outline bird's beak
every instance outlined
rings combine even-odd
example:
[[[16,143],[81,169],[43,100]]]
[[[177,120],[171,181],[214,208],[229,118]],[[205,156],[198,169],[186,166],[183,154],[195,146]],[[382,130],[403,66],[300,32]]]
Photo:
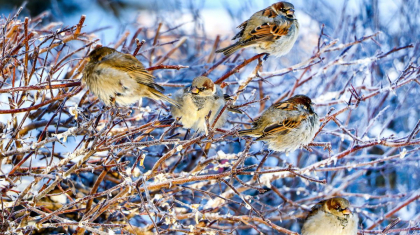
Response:
[[[286,15],[289,16],[293,16],[295,11],[294,9],[290,9],[286,11]]]
[[[345,209],[341,212],[345,215],[349,215],[352,214],[351,210],[348,208]]]
[[[191,92],[193,94],[198,94],[199,93],[199,89],[196,87],[192,87]]]

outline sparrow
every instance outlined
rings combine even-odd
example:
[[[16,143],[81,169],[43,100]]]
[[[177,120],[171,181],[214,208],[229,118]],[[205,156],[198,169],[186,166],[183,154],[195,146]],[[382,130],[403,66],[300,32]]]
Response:
[[[237,42],[230,46],[217,50],[217,53],[223,52],[224,55],[229,56],[239,49],[247,47],[252,47],[259,53],[267,53],[278,57],[287,54],[293,46],[298,36],[299,28],[299,24],[294,14],[294,6],[288,2],[279,2],[253,14],[249,19],[238,26],[240,32],[235,35],[232,40],[238,39]]]
[[[84,69],[82,79],[87,85],[90,91],[94,94],[107,105],[115,105],[115,103],[124,106],[129,105],[138,101],[145,97],[155,100],[164,100],[176,106],[178,105],[175,101],[163,94],[164,88],[155,83],[153,75],[148,72],[140,61],[130,54],[121,53],[112,48],[106,47],[100,47],[93,50],[89,55],[87,59],[88,61]]]
[[[319,129],[320,125],[319,117],[314,111],[312,106],[313,104],[309,97],[302,95],[296,95],[285,101],[275,103],[262,113],[262,114],[257,120],[253,122],[253,128],[239,131],[239,135],[255,137],[259,140],[267,142],[269,149],[281,152],[288,152],[293,151],[299,147],[304,146],[310,143]]]
[[[226,97],[223,93],[222,89],[207,77],[203,76],[198,77],[194,78],[191,85],[177,91],[174,95],[175,101],[181,105],[179,107],[172,105],[171,107],[171,112],[174,117],[181,117],[180,121],[185,128],[194,130],[200,132],[205,131],[207,134],[207,128],[205,118],[211,110],[211,114],[209,118],[209,124],[211,125],[224,107],[226,103]],[[214,127],[215,128],[221,127],[226,121],[228,116],[227,112],[223,112]]]
[[[358,220],[358,216],[352,213],[350,209],[349,210],[350,205],[349,201],[343,198],[339,197],[335,197],[327,200],[322,201],[313,206],[304,223],[301,231],[302,235],[357,235]]]

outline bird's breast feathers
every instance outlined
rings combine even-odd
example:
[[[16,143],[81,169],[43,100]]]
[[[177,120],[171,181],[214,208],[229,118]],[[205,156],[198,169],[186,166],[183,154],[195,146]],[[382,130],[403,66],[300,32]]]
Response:
[[[340,220],[334,215],[321,211],[317,211],[319,212],[309,217],[305,223],[302,229],[302,235],[357,235],[357,229],[358,217],[354,214],[350,216],[345,220],[347,221]]]

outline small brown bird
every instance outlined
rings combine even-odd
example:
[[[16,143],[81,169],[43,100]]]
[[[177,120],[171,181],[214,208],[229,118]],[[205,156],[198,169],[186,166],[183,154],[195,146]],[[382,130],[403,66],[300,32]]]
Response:
[[[188,86],[180,90],[174,94],[174,98],[180,105],[181,107],[171,106],[171,112],[174,117],[181,117],[180,123],[181,122],[185,128],[191,128],[197,131],[203,131],[207,132],[205,117],[211,112],[209,119],[210,126],[212,124],[219,113],[225,105],[226,101],[222,89],[217,85],[215,85],[213,81],[207,77],[200,76],[193,79],[191,86]],[[215,128],[223,126],[227,119],[227,112],[223,112],[217,122]]]
[[[234,44],[225,48],[217,50],[218,53],[223,52],[227,57],[239,49],[247,47],[252,47],[259,53],[267,53],[278,57],[287,54],[293,46],[298,36],[299,28],[299,24],[294,15],[294,6],[288,2],[279,2],[253,14],[249,19],[238,26],[240,32],[235,35],[232,40],[239,40]]]
[[[88,60],[83,72],[83,80],[94,94],[107,105],[113,105],[116,103],[123,106],[132,104],[144,97],[156,100],[164,100],[174,105],[178,105],[176,102],[163,94],[164,88],[154,82],[154,77],[144,68],[143,64],[130,54],[122,53],[108,47],[95,48],[89,55]]]
[[[319,129],[320,123],[318,115],[313,111],[311,98],[303,95],[296,95],[283,102],[274,103],[271,107],[264,111],[260,118],[253,123],[253,128],[239,131],[239,134],[245,136],[257,137],[257,140],[261,140],[267,142],[268,148],[277,151],[281,151],[288,152],[293,151],[299,147],[304,146],[310,143]]]
[[[313,206],[304,223],[302,229],[302,235],[357,235],[358,220],[358,216],[352,213],[350,209],[350,205],[349,201],[343,198],[339,197],[335,197],[327,200],[322,201]]]

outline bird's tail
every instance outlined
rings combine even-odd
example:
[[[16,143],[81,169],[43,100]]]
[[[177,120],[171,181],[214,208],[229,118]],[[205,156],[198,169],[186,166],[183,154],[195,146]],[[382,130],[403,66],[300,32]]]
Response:
[[[160,92],[155,90],[155,91],[152,92],[153,94],[154,95],[159,99],[166,101],[173,105],[178,107],[179,108],[180,108],[180,104],[176,101],[168,97]]]
[[[231,105],[231,106],[227,108],[228,110],[229,111],[233,113],[236,113],[243,114],[243,113],[240,109],[236,108]],[[226,100],[224,101],[233,100],[232,97],[226,94],[224,94],[224,98]]]
[[[262,136],[255,133],[255,129],[246,129],[244,130],[239,130],[238,133],[240,136],[244,136],[257,137]]]
[[[226,56],[229,56],[239,49],[243,47],[243,45],[241,43],[237,42],[236,43],[227,47],[217,50],[216,49],[216,53],[222,53]]]
[[[243,113],[240,109],[231,107],[229,107],[226,109],[230,112],[234,113],[243,114]]]

